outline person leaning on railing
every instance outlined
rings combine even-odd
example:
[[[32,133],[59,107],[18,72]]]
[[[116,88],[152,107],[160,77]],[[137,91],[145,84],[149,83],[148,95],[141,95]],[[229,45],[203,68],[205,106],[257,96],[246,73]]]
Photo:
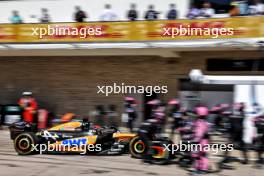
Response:
[[[199,17],[208,18],[210,18],[214,16],[215,15],[215,11],[212,7],[211,9],[211,3],[207,2],[206,1],[203,5],[203,7],[200,11]]]
[[[191,7],[188,12],[186,16],[188,19],[194,19],[198,17],[200,13],[200,10],[193,4],[192,3]]]
[[[145,20],[157,20],[160,18],[158,16],[160,13],[154,9],[154,5],[149,5],[148,9],[145,14]]]
[[[14,10],[13,12],[12,10],[12,15],[10,19],[11,23],[15,24],[19,24],[24,22],[23,21],[21,17],[22,16],[20,16],[18,11]]]
[[[77,22],[84,22],[86,18],[88,18],[87,14],[82,10],[81,10],[80,6],[76,6],[75,9],[76,13],[75,11],[74,18],[74,20]]]
[[[252,15],[264,15],[264,4],[259,0],[255,0],[252,5],[249,6],[249,14]]]
[[[138,11],[136,9],[136,4],[131,4],[130,9],[127,14],[127,17],[129,21],[136,21],[138,18]]]
[[[170,4],[169,7],[170,9],[167,14],[167,19],[170,20],[174,20],[178,18],[178,13],[176,9],[176,5],[174,4]]]

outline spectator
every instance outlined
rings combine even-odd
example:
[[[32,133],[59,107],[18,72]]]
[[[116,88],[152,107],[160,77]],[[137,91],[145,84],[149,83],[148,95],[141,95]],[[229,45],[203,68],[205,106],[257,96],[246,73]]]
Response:
[[[231,5],[231,10],[229,12],[230,16],[236,16],[240,15],[240,11],[239,4],[240,6],[239,2],[237,2],[236,0],[232,2]]]
[[[150,9],[146,12],[145,17],[145,19],[148,20],[157,20],[158,18],[158,14],[160,13],[154,10],[154,5],[149,5],[148,9],[149,8]]]
[[[200,10],[198,8],[197,9],[193,3],[191,6],[191,7],[188,12],[186,16],[186,17],[190,19],[194,19],[198,17],[200,13]]]
[[[249,6],[249,13],[252,15],[264,15],[264,4],[259,0],[255,0],[253,5]]]
[[[19,24],[23,22],[23,21],[21,17],[22,16],[20,16],[18,11],[14,10],[13,12],[12,10],[12,17],[10,19],[11,23],[15,24]]]
[[[136,9],[136,5],[135,4],[131,4],[130,8],[131,8],[128,12],[127,17],[130,21],[134,21],[137,20],[138,16],[138,13]]]
[[[44,8],[41,9],[41,13],[40,22],[43,23],[49,23],[51,21],[50,18],[50,17],[48,13],[48,9]]]
[[[178,15],[178,13],[176,9],[176,5],[174,4],[170,4],[170,9],[167,15],[167,19],[169,20],[173,20],[177,19]]]
[[[117,21],[117,14],[111,9],[111,5],[110,4],[106,4],[105,7],[105,8],[101,16],[100,17],[100,21]]]
[[[239,7],[240,15],[248,15],[248,4],[246,0],[243,0],[239,2],[239,6],[237,7]]]
[[[215,13],[215,11],[212,7],[211,9],[211,3],[207,2],[206,1],[203,5],[203,8],[201,10],[199,15],[200,17],[209,18],[213,17]]]
[[[82,9],[78,6],[75,7],[76,12],[75,13],[74,18],[76,22],[84,22],[87,17],[86,13],[84,11],[80,10]]]

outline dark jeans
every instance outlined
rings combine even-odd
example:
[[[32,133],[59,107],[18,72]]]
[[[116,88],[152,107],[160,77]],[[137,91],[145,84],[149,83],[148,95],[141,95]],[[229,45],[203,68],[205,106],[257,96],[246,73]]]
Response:
[[[256,144],[256,149],[258,160],[259,163],[263,163],[263,160],[262,155],[264,151],[264,134],[263,134],[257,139]]]
[[[127,126],[130,130],[131,133],[133,131],[134,119],[129,119],[127,123]]]

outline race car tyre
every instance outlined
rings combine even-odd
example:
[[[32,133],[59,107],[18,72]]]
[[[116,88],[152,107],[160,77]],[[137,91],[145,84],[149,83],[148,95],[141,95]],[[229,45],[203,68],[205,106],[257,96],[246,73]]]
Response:
[[[170,161],[172,157],[171,153],[169,152],[171,151],[166,150],[166,147],[165,149],[164,144],[169,144],[169,142],[161,141],[157,141],[159,142],[154,142],[152,146],[150,147],[150,151],[149,151],[151,155],[150,163],[160,165],[168,164]]]
[[[130,141],[129,146],[129,152],[133,158],[137,158],[139,159],[144,158],[142,157],[146,154],[147,150],[147,146],[144,141],[139,137],[141,136],[137,136],[135,137]]]
[[[19,155],[30,155],[36,153],[36,152],[33,147],[37,145],[39,140],[38,139],[36,135],[32,132],[25,132],[20,134],[15,138],[14,143],[14,147],[16,151]]]

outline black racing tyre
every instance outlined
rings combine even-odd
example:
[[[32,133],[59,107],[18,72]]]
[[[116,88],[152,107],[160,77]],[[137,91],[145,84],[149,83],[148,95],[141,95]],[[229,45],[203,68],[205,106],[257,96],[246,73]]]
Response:
[[[129,152],[133,158],[137,158],[139,159],[143,158],[144,154],[145,155],[147,151],[147,144],[145,144],[145,142],[139,137],[141,136],[134,136],[136,137],[132,138],[129,144]]]
[[[34,151],[34,145],[35,147],[38,143],[38,137],[32,132],[26,132],[19,134],[14,140],[14,147],[16,151],[19,155],[30,155],[36,153],[36,151]]]
[[[170,151],[166,150],[164,146],[167,142],[158,142],[160,143],[155,143],[150,147],[150,151],[149,151],[151,155],[151,163],[154,164],[161,165],[168,164],[170,162],[171,158],[171,156]]]

